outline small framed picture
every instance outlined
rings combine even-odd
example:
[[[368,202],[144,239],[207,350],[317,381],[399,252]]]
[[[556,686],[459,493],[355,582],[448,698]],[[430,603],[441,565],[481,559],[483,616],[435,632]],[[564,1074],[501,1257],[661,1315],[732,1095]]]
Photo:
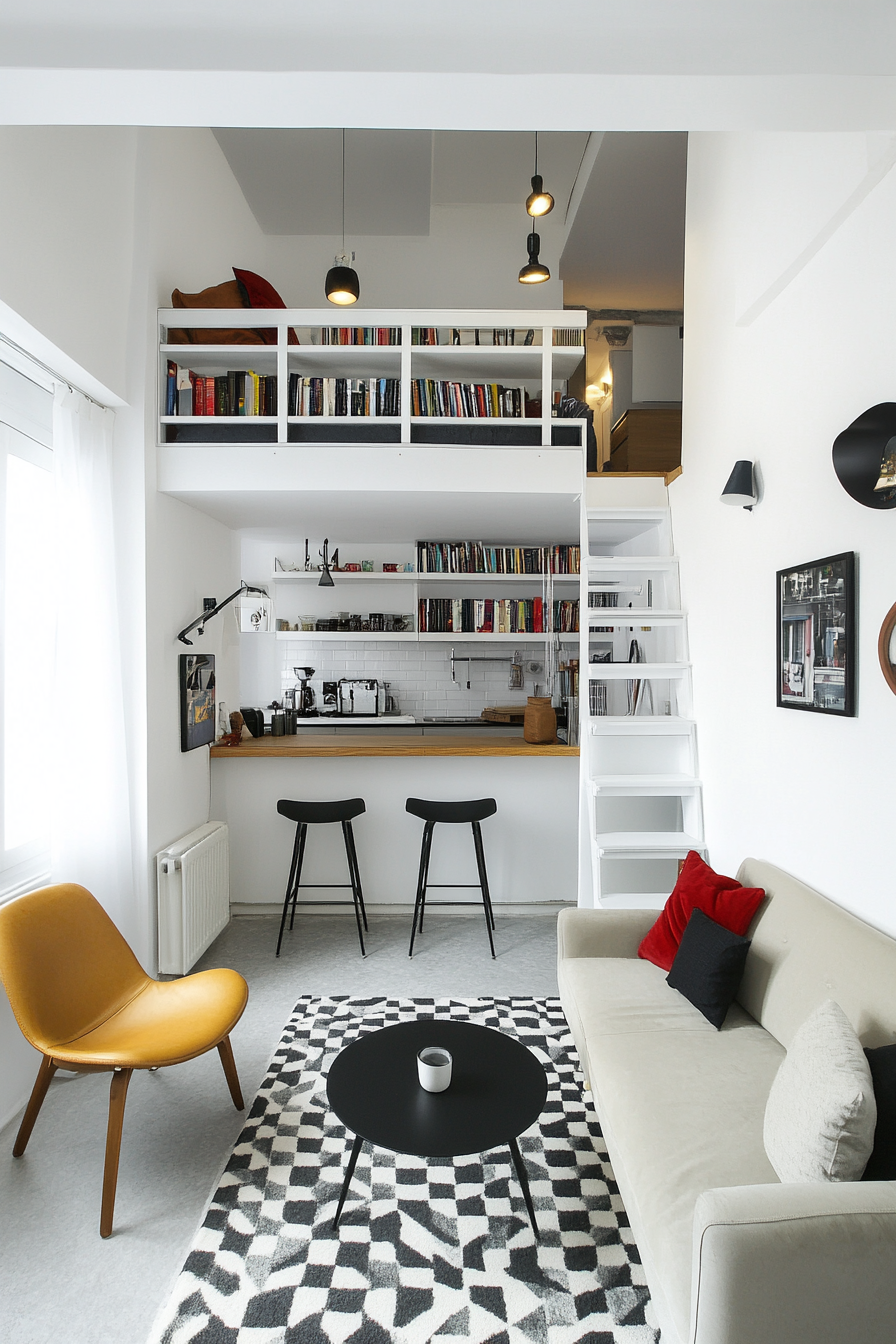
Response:
[[[850,717],[855,716],[856,657],[856,553],[847,552],[777,572],[777,705],[781,707]]]
[[[216,721],[215,700],[215,656],[210,654],[180,654],[179,659],[181,750],[185,752],[214,742]]]

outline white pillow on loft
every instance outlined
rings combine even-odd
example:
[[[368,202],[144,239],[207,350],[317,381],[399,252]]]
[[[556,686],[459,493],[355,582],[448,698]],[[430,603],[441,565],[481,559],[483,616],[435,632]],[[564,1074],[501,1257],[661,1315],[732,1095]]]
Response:
[[[859,1181],[872,1151],[877,1112],[870,1069],[860,1041],[840,1005],[829,999],[817,1008],[797,1032],[772,1084],[765,1113],[763,1137],[766,1153],[780,1180],[787,1183]]]

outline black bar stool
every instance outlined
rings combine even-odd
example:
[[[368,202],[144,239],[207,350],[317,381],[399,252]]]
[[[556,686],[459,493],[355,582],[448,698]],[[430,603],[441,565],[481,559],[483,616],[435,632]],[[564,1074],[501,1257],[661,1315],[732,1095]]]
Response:
[[[422,932],[427,888],[432,887],[479,887],[481,894],[492,958],[496,956],[492,934],[495,926],[488,884],[480,827],[480,821],[496,813],[497,805],[493,798],[456,802],[432,801],[409,797],[405,810],[425,821],[409,954],[412,957],[416,931]],[[471,823],[479,877],[479,884],[428,884],[428,873],[434,825],[440,823]],[[455,901],[436,901],[430,905],[465,905],[473,902]]]
[[[279,958],[287,914],[291,902],[292,906],[289,928],[293,929],[298,893],[301,888],[351,888],[362,956],[366,956],[363,933],[368,928],[352,828],[352,819],[366,811],[364,799],[356,798],[347,800],[317,802],[278,800],[277,812],[297,824],[291,864],[278,937],[276,954]],[[350,878],[350,883],[318,883],[304,884],[300,882],[308,825],[326,823],[341,822]],[[348,904],[348,901],[309,901],[302,904],[315,905]]]

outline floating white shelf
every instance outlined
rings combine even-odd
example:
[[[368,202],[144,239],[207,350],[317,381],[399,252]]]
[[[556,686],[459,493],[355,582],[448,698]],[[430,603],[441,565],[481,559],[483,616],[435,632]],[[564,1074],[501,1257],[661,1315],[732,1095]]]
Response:
[[[416,582],[419,576],[416,572],[373,572],[369,571],[351,572],[332,570],[335,586],[345,583],[368,582]],[[273,582],[312,582],[319,584],[321,571],[315,570],[306,571],[302,570],[297,571],[277,570],[270,576]]]
[[[388,641],[422,643],[450,643],[457,644],[493,642],[519,646],[530,644],[542,644],[547,636],[543,634],[490,634],[426,632],[409,631],[405,632],[345,631],[341,632],[327,631],[281,630],[276,632],[277,640],[311,641]],[[561,643],[573,643],[579,640],[578,632],[560,633],[559,638]]]
[[[527,584],[531,586],[540,585],[545,576],[540,573],[524,574],[506,574],[489,572],[470,574],[456,574],[441,572],[404,571],[394,572],[346,571],[332,570],[335,584],[363,582],[406,582],[424,584],[460,585],[486,582],[490,584]],[[272,574],[271,581],[310,581],[319,582],[320,571],[278,571]],[[552,576],[554,584],[563,583],[578,585],[579,574],[560,574]]]
[[[417,631],[398,632],[344,631],[309,631],[299,630],[283,631],[276,631],[278,640],[287,640],[309,642],[362,641],[418,642]]]

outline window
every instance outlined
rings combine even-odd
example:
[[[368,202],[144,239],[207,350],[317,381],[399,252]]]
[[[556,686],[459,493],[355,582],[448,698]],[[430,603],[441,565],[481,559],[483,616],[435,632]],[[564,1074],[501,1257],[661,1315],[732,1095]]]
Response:
[[[0,673],[0,737],[2,764],[0,777],[0,900],[46,880],[49,870],[49,802],[46,791],[46,774],[52,748],[51,731],[58,731],[59,716],[53,709],[53,677],[54,613],[49,538],[53,493],[52,458],[52,391],[5,362],[0,362]]]

